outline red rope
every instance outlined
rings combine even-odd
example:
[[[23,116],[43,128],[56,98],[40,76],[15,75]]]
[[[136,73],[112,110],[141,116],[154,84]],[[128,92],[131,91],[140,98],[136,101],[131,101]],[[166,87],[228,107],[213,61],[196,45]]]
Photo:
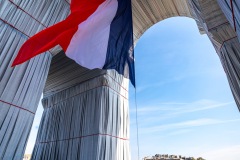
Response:
[[[219,27],[220,26],[227,24],[229,24],[228,20],[227,22],[222,23],[207,30],[209,31]]]
[[[233,4],[233,0],[230,0],[231,8],[232,13],[232,17],[234,24],[234,29],[236,32],[236,24],[234,11]]]
[[[19,9],[28,15],[33,19],[43,26],[43,27],[47,28],[48,27],[35,18],[30,14],[18,5],[11,0],[8,0],[10,3],[17,7],[17,9]],[[12,25],[6,22],[5,20],[1,19],[2,21],[9,25],[13,28],[17,30],[22,33],[28,37],[31,37],[29,36],[18,29]],[[67,2],[70,6],[70,3],[66,0],[64,1]],[[49,52],[52,54],[50,51]]]
[[[0,102],[13,106],[22,110],[24,110],[31,113],[35,115],[35,113],[29,110],[24,108],[10,103],[2,100],[0,100]]]
[[[0,20],[7,24],[11,27],[18,31],[19,32],[23,34],[29,38],[30,36],[25,33],[14,26],[6,21],[0,17]]]
[[[66,0],[65,1],[70,5],[70,3]]]
[[[106,74],[108,76],[115,82],[122,88],[126,91],[128,92],[128,90],[124,87],[111,76],[112,75]]]
[[[31,37],[25,33],[14,26],[6,21],[0,17],[0,20],[3,21],[3,22],[11,27],[24,35],[29,38]],[[49,53],[54,54],[50,51],[47,52],[51,52]]]
[[[123,97],[124,99],[128,100],[128,98],[124,96],[117,91],[111,87],[107,85],[101,85],[97,86],[88,90],[81,92],[73,96],[69,97],[68,98],[58,102],[54,104],[53,104],[49,107],[47,108],[50,108],[55,105],[61,102],[67,101],[69,98],[72,98],[76,96],[84,93],[92,90],[98,88],[103,87],[107,87],[111,89],[119,95]]]
[[[111,87],[107,85],[101,85],[107,87],[111,89],[117,93],[117,94],[121,96],[125,99],[128,100],[128,98],[124,96],[117,91]]]
[[[110,135],[111,134],[106,134],[96,133],[98,134],[93,134],[89,135],[76,137],[66,139],[58,140],[50,141],[40,142],[36,142],[42,144],[42,143],[46,144],[44,143],[50,143],[63,141],[67,141],[75,139],[79,139],[88,137],[97,136],[107,136],[119,139],[124,140],[129,140],[129,139],[116,136]]]
[[[28,15],[33,19],[46,28],[48,27],[46,26],[38,20],[31,15],[23,9],[18,5],[13,2],[12,0],[8,0],[9,2],[13,4],[13,5],[17,7],[17,9],[19,9]]]
[[[14,5],[19,9],[28,15],[33,19],[46,28],[48,27],[41,22],[35,18],[30,14],[18,5],[11,0],[7,0]],[[64,1],[67,2],[70,6],[70,3],[66,0]]]
[[[223,42],[220,48],[220,50],[221,50],[224,44],[224,43],[237,37],[238,36],[234,36],[234,37],[228,39],[224,41]]]

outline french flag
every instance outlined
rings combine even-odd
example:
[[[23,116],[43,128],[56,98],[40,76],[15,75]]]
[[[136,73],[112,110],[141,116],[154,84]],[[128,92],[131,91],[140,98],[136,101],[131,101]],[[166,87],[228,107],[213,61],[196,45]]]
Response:
[[[71,9],[71,13],[65,20],[50,27],[38,33],[26,41],[21,48],[12,65],[13,66],[20,64],[30,59],[35,56],[44,52],[52,48],[57,45],[60,45],[65,52],[66,56],[72,59],[81,66],[91,69],[97,68],[104,69],[114,69],[119,73],[130,79],[130,80],[135,87],[134,59],[133,44],[133,28],[132,17],[131,0],[72,0],[70,8]]]

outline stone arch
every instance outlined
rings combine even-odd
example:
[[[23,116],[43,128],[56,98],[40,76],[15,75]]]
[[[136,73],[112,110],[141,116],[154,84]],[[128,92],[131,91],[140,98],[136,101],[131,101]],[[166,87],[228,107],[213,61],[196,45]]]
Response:
[[[160,1],[156,0],[151,1],[137,0],[133,0],[132,3],[133,17],[133,21],[134,41],[136,45],[137,41],[145,31],[153,25],[163,20],[168,18],[181,16],[186,17],[193,18],[190,7],[188,1],[189,0],[164,0]]]
[[[239,57],[240,53],[239,49],[240,47],[236,31],[238,32],[238,30],[235,31],[236,27],[234,21],[230,18],[235,10],[231,10],[230,1],[220,1],[222,0],[214,1],[185,0],[178,0],[148,1],[141,1],[133,0],[132,6],[133,10],[134,36],[135,45],[137,41],[145,31],[153,25],[167,18],[181,16],[192,18],[195,20],[201,34],[207,34],[215,49],[219,57],[227,77],[230,87],[239,110],[240,110],[240,88],[239,84],[240,80],[238,76],[239,75],[238,71],[240,62]],[[163,10],[163,13],[159,14],[159,10]],[[235,7],[237,8],[238,3],[234,3]],[[234,18],[237,22],[238,17]],[[239,10],[236,11],[238,14]]]

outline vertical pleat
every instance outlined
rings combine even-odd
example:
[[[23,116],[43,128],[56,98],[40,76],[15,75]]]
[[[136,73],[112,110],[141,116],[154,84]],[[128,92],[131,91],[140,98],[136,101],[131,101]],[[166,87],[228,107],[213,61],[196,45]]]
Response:
[[[224,43],[224,45],[223,45],[219,55],[224,68],[226,74],[229,82],[229,84],[235,100],[240,111],[240,64],[239,66],[240,60],[240,46],[239,42],[237,38],[233,38],[235,39],[229,40],[229,41]]]
[[[90,160],[108,159],[117,160],[130,159],[129,146],[129,117],[128,98],[128,91],[122,88],[128,88],[128,81],[114,71],[109,71],[105,74],[92,79],[56,93],[50,96],[44,97],[43,101],[44,111],[36,142],[32,156],[33,160],[47,159],[50,160],[54,159],[63,160],[69,159],[74,160]]]
[[[238,39],[240,40],[240,1],[236,0],[232,0],[232,4],[231,5],[231,0],[217,0],[219,5],[221,8],[227,19],[233,28],[235,29],[236,26],[236,31],[238,35]]]
[[[239,110],[240,110],[240,72],[239,68],[240,60],[240,44],[236,32],[234,31],[232,15],[230,0],[205,1],[193,0],[188,0],[190,6],[195,19],[200,23],[215,48],[217,53],[219,57],[225,72],[234,98]],[[238,8],[239,8],[240,3],[233,1],[234,3],[235,12],[239,12]],[[238,14],[235,16],[237,22],[240,18]],[[239,25],[238,22],[235,24]]]
[[[47,0],[41,1],[33,0],[0,0],[0,159],[7,160],[18,160],[22,159],[34,117],[44,86],[48,73],[52,55],[48,52],[36,57],[33,59],[23,64],[13,68],[10,67],[14,58],[22,44],[31,36],[48,26],[52,25],[59,21],[63,20],[69,13],[69,2],[60,0],[58,1]]]

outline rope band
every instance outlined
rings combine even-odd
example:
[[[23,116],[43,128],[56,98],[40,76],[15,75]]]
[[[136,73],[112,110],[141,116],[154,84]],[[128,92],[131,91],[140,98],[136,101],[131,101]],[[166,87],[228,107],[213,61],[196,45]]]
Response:
[[[24,108],[10,103],[2,100],[0,100],[0,102],[10,105],[17,108],[28,112],[34,115],[35,115],[35,113],[29,110]]]
[[[236,32],[236,22],[235,17],[233,4],[233,0],[230,0],[231,8],[232,13],[232,17],[234,24],[234,29]]]
[[[48,141],[36,142],[39,144],[53,143],[56,142],[67,141],[76,139],[80,139],[88,137],[99,136],[107,136],[118,139],[126,141],[130,140],[128,138],[124,138],[116,136],[115,136],[108,134],[96,133],[98,134],[94,134],[82,136],[70,138],[59,140]]]
[[[237,38],[237,36],[235,36],[233,37],[228,39],[224,41],[223,42],[220,48],[220,52],[222,48],[224,44],[224,43],[235,38]]]

